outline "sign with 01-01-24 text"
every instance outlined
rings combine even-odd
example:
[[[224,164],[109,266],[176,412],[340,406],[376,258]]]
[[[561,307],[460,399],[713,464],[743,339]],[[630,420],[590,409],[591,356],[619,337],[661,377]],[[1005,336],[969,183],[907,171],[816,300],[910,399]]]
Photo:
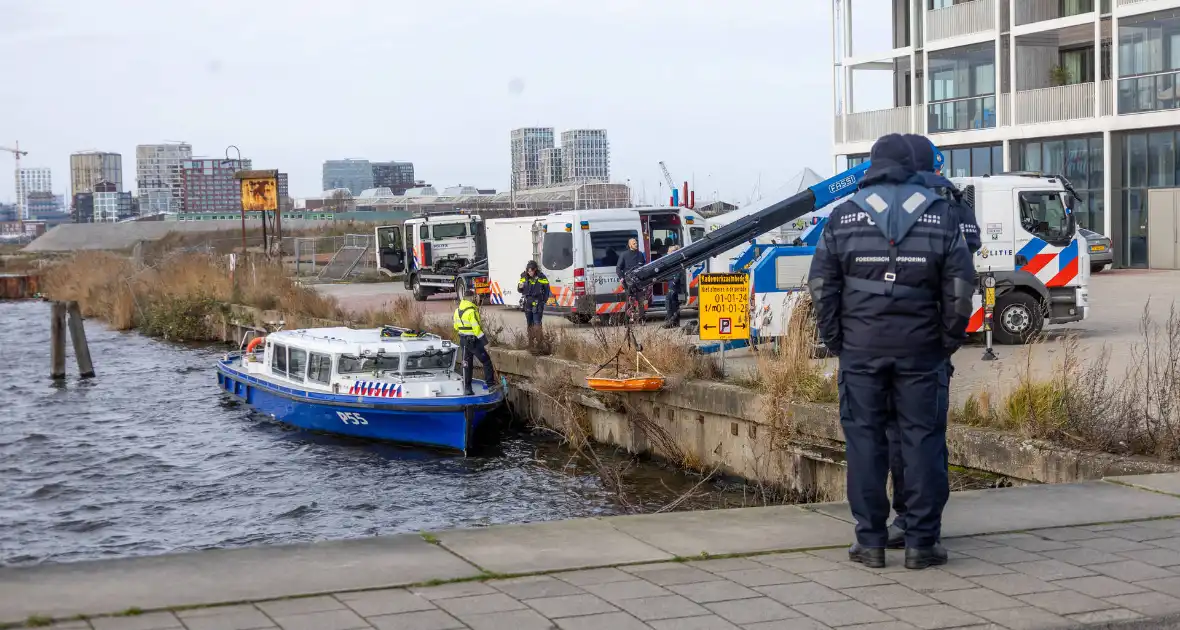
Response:
[[[740,273],[707,273],[700,276],[699,288],[700,310],[699,314],[700,330],[700,340],[724,340],[749,339],[749,275]]]

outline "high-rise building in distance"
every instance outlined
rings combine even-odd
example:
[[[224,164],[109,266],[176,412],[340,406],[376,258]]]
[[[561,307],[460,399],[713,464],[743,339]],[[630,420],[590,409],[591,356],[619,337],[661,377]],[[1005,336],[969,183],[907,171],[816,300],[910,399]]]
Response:
[[[140,214],[145,215],[167,212],[174,213],[181,211],[183,195],[183,162],[192,158],[192,146],[182,142],[140,145],[136,146],[136,181]]]
[[[355,196],[363,191],[374,187],[374,171],[372,163],[365,159],[345,159],[324,161],[322,183],[324,191],[342,188],[347,189]]]
[[[94,185],[101,181],[115,185],[116,191],[124,191],[121,155],[117,153],[97,151],[75,152],[70,156],[71,172],[71,200],[79,193],[85,193],[94,192]]]
[[[530,127],[511,130],[511,152],[512,186],[518,190],[538,187],[543,185],[544,178],[541,167],[541,151],[554,148],[554,129],[550,127]]]
[[[183,212],[241,212],[241,195],[240,182],[233,177],[238,170],[252,170],[252,159],[197,158],[183,161],[182,170]]]
[[[28,219],[32,216],[30,208],[30,194],[35,193],[52,193],[52,184],[51,169],[42,167],[36,168],[21,168],[19,173],[18,186],[16,193],[17,208],[22,214],[22,219]]]
[[[540,185],[545,187],[559,185],[564,181],[563,162],[563,152],[562,148],[551,148],[541,150],[539,159],[541,175]]]
[[[400,195],[410,188],[415,187],[415,174],[413,162],[388,161],[386,162],[372,162],[372,168],[373,188],[388,188],[396,195]]]
[[[609,146],[606,129],[575,129],[561,132],[563,183],[609,182]]]

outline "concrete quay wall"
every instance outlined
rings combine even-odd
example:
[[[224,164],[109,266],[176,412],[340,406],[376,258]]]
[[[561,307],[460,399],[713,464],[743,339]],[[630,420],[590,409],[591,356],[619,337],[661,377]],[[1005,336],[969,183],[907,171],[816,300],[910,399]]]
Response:
[[[787,403],[734,384],[705,381],[674,382],[661,392],[616,394],[593,391],[586,386],[584,376],[592,367],[552,357],[536,357],[520,350],[491,349],[496,368],[514,381],[508,394],[514,413],[562,432],[569,430],[571,410],[580,415],[587,431],[597,442],[619,446],[635,454],[650,454],[703,470],[719,469],[752,481],[775,484],[808,499],[844,500],[845,494],[844,441],[836,404]],[[948,431],[951,466],[1007,478],[1016,483],[1069,483],[1119,475],[1132,475],[1174,471],[1177,467],[1155,461],[1070,449],[1004,432],[952,424]]]

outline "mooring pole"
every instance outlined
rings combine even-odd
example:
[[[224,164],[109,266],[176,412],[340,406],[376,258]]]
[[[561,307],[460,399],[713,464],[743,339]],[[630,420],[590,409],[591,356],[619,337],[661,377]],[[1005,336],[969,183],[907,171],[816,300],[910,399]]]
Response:
[[[51,307],[51,378],[55,380],[65,379],[65,343],[66,307],[65,303],[54,301]]]
[[[77,301],[69,301],[67,307],[69,330],[81,378],[92,378],[96,375],[93,366],[79,305]]]

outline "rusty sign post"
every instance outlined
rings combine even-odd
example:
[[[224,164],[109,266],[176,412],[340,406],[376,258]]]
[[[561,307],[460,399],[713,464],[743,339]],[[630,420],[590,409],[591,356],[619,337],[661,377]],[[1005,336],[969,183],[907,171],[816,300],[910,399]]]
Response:
[[[244,226],[246,212],[262,212],[263,246],[265,253],[270,256],[270,245],[266,237],[266,225],[269,212],[275,212],[275,233],[279,232],[280,227],[278,189],[278,170],[250,170],[236,172],[234,177],[240,181],[241,199]]]

